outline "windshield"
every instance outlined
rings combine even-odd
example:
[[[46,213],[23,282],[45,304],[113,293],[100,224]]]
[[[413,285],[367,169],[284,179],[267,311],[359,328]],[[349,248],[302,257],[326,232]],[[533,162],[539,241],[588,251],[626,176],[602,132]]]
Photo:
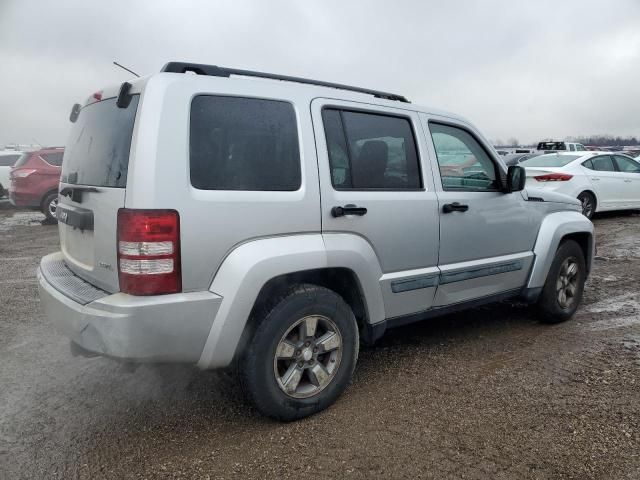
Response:
[[[82,109],[78,118],[73,127],[65,152],[62,171],[62,182],[86,185],[124,188],[126,185],[130,148],[136,111],[138,105],[139,95],[133,95],[128,108],[119,108],[116,104],[116,98],[112,98],[86,106]]]
[[[583,155],[570,155],[550,154],[546,154],[529,159],[524,161],[520,163],[521,166],[526,167],[560,167],[564,166],[581,157]]]

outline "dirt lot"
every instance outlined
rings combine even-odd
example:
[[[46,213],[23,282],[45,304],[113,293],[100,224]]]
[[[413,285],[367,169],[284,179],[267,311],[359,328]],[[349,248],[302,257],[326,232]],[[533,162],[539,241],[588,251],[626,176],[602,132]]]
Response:
[[[332,408],[312,418],[291,424],[279,424],[262,418],[243,402],[232,376],[182,367],[141,367],[132,372],[107,359],[72,358],[66,340],[54,332],[40,311],[34,274],[40,257],[58,249],[56,226],[40,226],[38,214],[17,212],[0,202],[0,478],[321,478],[517,478],[640,479],[640,215],[612,215],[597,219],[598,255],[581,310],[571,322],[555,326],[542,326],[526,308],[502,304],[390,331],[376,347],[362,351],[353,385]]]

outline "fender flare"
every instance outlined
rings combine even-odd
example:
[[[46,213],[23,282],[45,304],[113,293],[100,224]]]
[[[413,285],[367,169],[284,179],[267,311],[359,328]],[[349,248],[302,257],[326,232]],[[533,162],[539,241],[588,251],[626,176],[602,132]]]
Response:
[[[378,260],[369,243],[360,237],[348,234],[321,234],[317,233],[275,237],[254,240],[239,245],[227,255],[215,276],[209,290],[223,298],[197,365],[203,369],[227,367],[233,359],[244,329],[261,289],[269,280],[282,275],[309,270],[338,267],[351,269],[357,277],[363,292],[369,322],[378,322],[384,320],[385,314],[379,280],[382,274]]]
[[[543,287],[561,240],[568,235],[578,233],[588,233],[590,238],[587,258],[585,259],[588,271],[591,265],[595,247],[594,234],[594,227],[591,221],[578,212],[570,211],[563,211],[549,214],[542,221],[533,250],[535,257],[527,288],[532,289]]]

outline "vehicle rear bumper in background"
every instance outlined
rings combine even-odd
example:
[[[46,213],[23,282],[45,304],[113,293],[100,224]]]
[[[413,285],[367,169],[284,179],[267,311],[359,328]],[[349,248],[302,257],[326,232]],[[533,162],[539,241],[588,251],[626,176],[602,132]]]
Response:
[[[41,197],[36,195],[31,194],[19,193],[13,190],[9,190],[8,193],[9,199],[11,204],[17,207],[35,207],[39,208],[40,206]]]
[[[98,354],[128,361],[143,362],[167,362],[198,363],[222,298],[208,291],[154,296],[133,296],[122,293],[109,294],[98,290],[72,273],[66,273],[62,254],[58,252],[44,257],[37,274],[41,301],[44,311],[59,331],[85,350]],[[83,298],[92,299],[91,294],[98,298],[83,304]]]

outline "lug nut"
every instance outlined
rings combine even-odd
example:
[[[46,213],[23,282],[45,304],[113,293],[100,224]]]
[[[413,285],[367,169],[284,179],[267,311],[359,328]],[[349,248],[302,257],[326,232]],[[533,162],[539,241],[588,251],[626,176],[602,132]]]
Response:
[[[304,362],[300,361],[299,363],[298,361],[298,366],[302,368],[304,366]]]
[[[314,353],[317,353],[318,351],[318,347],[314,347],[313,350]]]
[[[307,348],[310,344],[310,343],[308,340],[306,343],[305,341],[305,346],[307,346]]]

